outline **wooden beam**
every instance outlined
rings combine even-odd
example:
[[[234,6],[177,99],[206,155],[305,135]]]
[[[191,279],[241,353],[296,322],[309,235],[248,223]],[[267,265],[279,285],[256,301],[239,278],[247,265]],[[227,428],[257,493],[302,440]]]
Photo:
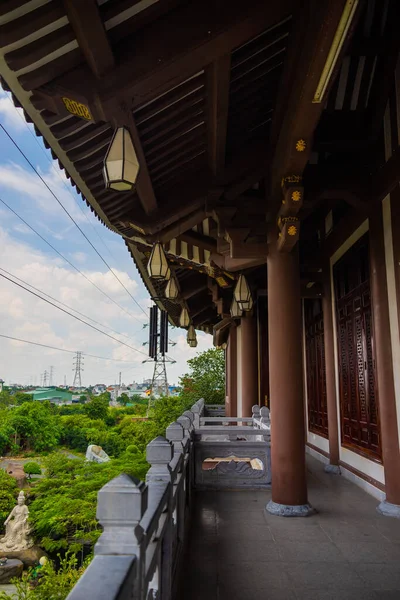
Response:
[[[197,276],[195,281],[190,281],[184,285],[180,284],[181,292],[182,297],[187,300],[200,293],[208,289],[206,281],[199,281]]]
[[[88,65],[95,76],[99,78],[103,76],[111,70],[115,65],[113,53],[101,18],[96,0],[63,0],[69,21],[73,29],[79,45]]]
[[[209,165],[214,175],[218,175],[223,171],[225,164],[225,156],[229,103],[229,94],[231,67],[231,54],[229,53],[213,62],[207,69],[207,90],[208,112],[207,126],[208,142],[208,155]]]
[[[328,92],[335,79],[334,75],[340,65],[340,58],[344,53],[355,26],[362,2],[360,2],[355,16],[352,21],[338,59],[334,73],[332,73],[322,102],[314,102],[314,97],[338,28],[347,0],[327,0],[323,2],[316,0],[308,0],[305,7],[301,6],[300,23],[293,37],[290,49],[287,56],[271,132],[271,145],[276,149],[270,172],[271,190],[270,206],[273,214],[277,213],[282,199],[281,184],[282,177],[289,175],[301,175],[308,161],[312,147],[313,135],[323,110]]]
[[[233,50],[290,16],[295,0],[282,0],[275,3],[267,3],[263,0],[255,0],[247,3],[240,0],[226,0],[217,3],[213,0],[203,0],[203,2],[184,2],[182,7],[169,13],[141,30],[135,32],[134,40],[129,39],[124,45],[126,50],[119,58],[119,65],[100,82],[92,74],[88,68],[81,66],[60,77],[55,83],[70,90],[75,89],[78,94],[83,94],[83,88],[105,98],[112,98],[117,93],[132,100],[132,108],[136,108],[159,96],[203,69],[212,62],[228,54]],[[21,81],[25,88],[31,90],[37,87],[34,72],[21,77]],[[165,37],[165,31],[171,32],[171,36]]]
[[[192,230],[189,230],[179,236],[181,240],[204,250],[215,251],[217,247],[217,242],[214,238],[200,234]]]

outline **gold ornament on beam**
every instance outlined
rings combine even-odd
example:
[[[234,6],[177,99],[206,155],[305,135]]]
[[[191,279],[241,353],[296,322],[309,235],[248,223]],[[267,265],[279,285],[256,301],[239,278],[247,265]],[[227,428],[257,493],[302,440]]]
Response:
[[[301,152],[305,151],[306,147],[306,142],[304,139],[301,139],[297,140],[295,148],[296,148],[296,151]]]

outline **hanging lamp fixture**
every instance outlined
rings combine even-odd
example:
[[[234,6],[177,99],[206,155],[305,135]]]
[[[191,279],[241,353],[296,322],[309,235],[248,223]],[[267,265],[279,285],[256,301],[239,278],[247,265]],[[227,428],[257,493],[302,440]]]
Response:
[[[242,313],[243,313],[242,309],[240,308],[238,303],[235,297],[233,297],[230,309],[230,313],[232,318],[238,318],[242,317]]]
[[[181,327],[185,328],[189,326],[190,322],[190,320],[188,312],[186,308],[182,308],[181,315],[180,313],[179,321],[180,327]]]
[[[176,282],[175,277],[171,276],[169,280],[165,289],[165,297],[170,300],[174,300],[178,297],[179,291],[178,286]]]
[[[193,325],[190,325],[188,329],[187,336],[187,341],[189,344],[189,346],[191,342],[197,342],[197,337],[195,329]]]
[[[193,348],[197,347],[198,341],[197,343],[197,339],[193,340],[188,342],[189,346]]]
[[[234,298],[238,305],[240,310],[245,311],[250,311],[253,305],[253,302],[249,285],[245,276],[241,274],[237,282],[234,292]]]
[[[163,280],[167,279],[170,272],[168,262],[163,248],[161,243],[157,242],[153,247],[148,263],[147,268],[148,273],[151,278],[156,279]]]
[[[139,170],[139,164],[129,130],[125,127],[118,127],[115,131],[112,139],[105,156],[103,172],[106,188],[118,191],[127,191],[132,190],[136,182]]]

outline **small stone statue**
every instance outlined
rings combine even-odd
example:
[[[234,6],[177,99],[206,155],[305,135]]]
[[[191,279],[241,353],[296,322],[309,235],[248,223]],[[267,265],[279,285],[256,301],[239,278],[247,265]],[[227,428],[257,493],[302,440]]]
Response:
[[[0,539],[0,551],[5,552],[13,552],[27,549],[33,546],[33,540],[29,537],[30,529],[28,522],[29,511],[25,503],[25,496],[23,491],[21,491],[18,496],[17,504],[13,509],[5,521],[6,531],[5,536]]]

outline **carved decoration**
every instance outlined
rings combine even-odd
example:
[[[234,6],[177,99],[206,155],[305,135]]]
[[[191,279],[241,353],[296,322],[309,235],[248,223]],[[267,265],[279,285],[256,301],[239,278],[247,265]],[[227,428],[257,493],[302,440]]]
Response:
[[[288,252],[292,249],[297,242],[299,238],[300,222],[296,217],[285,217],[279,219],[278,224],[281,230],[279,234],[278,243],[278,251]]]
[[[299,139],[296,143],[296,151],[301,152],[305,151],[306,147],[306,141],[303,139]]]

